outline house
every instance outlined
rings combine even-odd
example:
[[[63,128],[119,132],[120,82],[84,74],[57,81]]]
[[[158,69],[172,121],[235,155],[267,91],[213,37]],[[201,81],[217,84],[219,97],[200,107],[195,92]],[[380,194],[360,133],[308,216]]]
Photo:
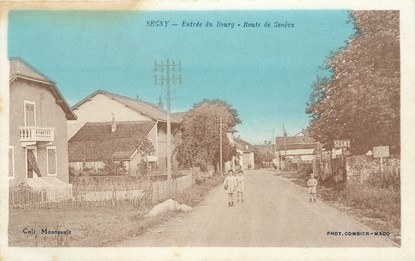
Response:
[[[255,168],[254,157],[254,153],[255,149],[254,146],[243,140],[239,137],[237,138],[235,137],[236,129],[231,128],[226,131],[226,136],[230,144],[235,147],[236,151],[239,156],[232,157],[232,160],[224,163],[224,170],[225,172],[229,170],[238,171],[238,164],[242,170],[251,169]]]
[[[156,122],[155,134],[152,140],[154,144],[157,168],[160,170],[166,169],[167,155],[167,113],[163,110],[161,101],[156,105],[137,99],[131,98],[101,90],[99,89],[73,106],[72,109],[77,115],[78,119],[76,121],[68,122],[68,136],[70,140],[87,122],[111,122],[114,117],[117,122],[130,121],[141,121]],[[172,136],[176,133],[182,120],[179,116],[171,115],[171,126]],[[171,138],[174,142],[174,137]]]
[[[26,62],[19,58],[10,59],[10,121],[9,160],[9,183],[11,187],[23,183],[36,188],[55,187],[70,188],[68,174],[67,121],[76,120],[76,116],[67,103],[54,82],[38,71]]]
[[[132,175],[136,175],[140,174],[140,164],[145,162],[145,168],[150,161],[150,165],[155,163],[154,157],[151,152],[146,155],[139,149],[140,145],[147,141],[156,140],[157,130],[157,121],[144,121],[140,122],[134,121],[128,121],[116,122],[115,120],[111,122],[87,122],[69,141],[69,162],[71,168],[78,173],[87,169],[92,170],[96,173],[103,169],[106,161],[110,160],[118,164],[121,162],[124,167],[125,174]]]
[[[287,163],[297,167],[301,164],[305,163],[307,164],[311,164],[313,159],[317,152],[318,146],[318,142],[309,136],[306,131],[302,136],[296,136],[276,137],[276,146],[277,154],[280,160],[276,162],[277,166],[284,170],[285,166],[285,159],[287,159]]]
[[[254,157],[254,153],[255,149],[253,145],[252,145],[246,141],[240,138],[234,138],[235,145],[238,155],[239,153],[239,158],[238,160],[242,170],[250,169],[254,169],[255,168]]]

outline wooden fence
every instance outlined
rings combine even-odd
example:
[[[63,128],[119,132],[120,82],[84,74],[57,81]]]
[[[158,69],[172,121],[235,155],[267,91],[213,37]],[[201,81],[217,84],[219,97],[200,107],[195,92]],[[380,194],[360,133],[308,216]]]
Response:
[[[165,200],[169,198],[174,197],[183,192],[194,184],[194,179],[191,175],[187,175],[182,177],[170,180],[152,182],[152,203],[154,203]]]
[[[123,181],[122,177],[110,178],[106,177],[106,181],[100,180],[96,182],[92,182],[93,179],[82,181],[73,186],[70,198],[51,201],[47,190],[36,190],[28,186],[18,187],[13,187],[9,189],[9,206],[12,208],[61,208],[106,207],[129,206],[139,206],[143,204],[152,204],[175,196],[184,191],[195,183],[193,175],[189,174],[169,181],[152,181],[148,180],[127,178]]]

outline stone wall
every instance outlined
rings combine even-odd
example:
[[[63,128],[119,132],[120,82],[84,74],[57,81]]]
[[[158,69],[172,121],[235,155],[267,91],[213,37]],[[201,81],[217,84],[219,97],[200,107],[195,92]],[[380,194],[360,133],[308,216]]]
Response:
[[[380,167],[380,158],[373,158],[372,156],[360,155],[354,155],[346,159],[346,163],[347,181],[352,180],[356,181],[361,182],[365,181],[369,179],[371,175],[382,175]],[[389,157],[387,158],[383,158],[383,173],[389,173],[395,175],[399,175],[400,171],[400,159],[396,157]]]

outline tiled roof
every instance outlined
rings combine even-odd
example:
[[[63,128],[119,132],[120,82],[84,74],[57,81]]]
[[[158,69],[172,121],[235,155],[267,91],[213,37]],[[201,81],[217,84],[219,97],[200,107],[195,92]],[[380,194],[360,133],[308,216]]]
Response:
[[[69,162],[92,161],[103,161],[107,159],[121,160],[125,160],[130,158],[140,144],[139,144],[142,139],[147,136],[156,123],[155,121],[138,122],[138,121],[126,121],[122,122],[117,122],[117,128],[115,132],[111,132],[111,122],[86,123],[68,142],[69,158]]]
[[[265,152],[273,153],[274,149],[276,149],[276,145],[270,144],[263,144],[259,145],[254,145],[253,147],[259,151],[266,153]]]
[[[10,61],[10,86],[16,79],[20,78],[32,81],[43,83],[41,86],[47,89],[53,95],[55,99],[57,104],[62,108],[65,113],[67,120],[76,120],[77,118],[53,81],[38,71],[32,66],[28,63],[20,58],[11,58]]]
[[[184,118],[184,116],[189,112],[185,111],[187,112],[175,112],[171,113],[172,116],[180,118]]]
[[[138,99],[135,99],[120,95],[101,90],[97,90],[97,91],[93,93],[73,106],[72,109],[76,109],[84,103],[93,97],[98,94],[102,94],[114,100],[136,112],[143,114],[147,116],[153,120],[160,121],[167,121],[167,112],[159,108],[155,105]],[[171,114],[171,123],[181,123],[182,118]]]
[[[301,144],[308,143],[316,143],[316,141],[312,138],[308,136],[293,136],[291,137],[286,137],[286,141],[287,145],[289,143]],[[279,144],[284,144],[284,137],[276,137],[276,143]]]
[[[288,156],[297,155],[312,155],[316,153],[316,150],[314,149],[292,149],[288,150],[287,148],[287,154]],[[282,150],[280,151],[281,155],[285,155],[285,150]]]
[[[235,142],[236,148],[244,152],[254,152],[254,146],[244,140],[239,138],[235,138]],[[247,148],[246,146],[248,146],[248,150]]]
[[[277,145],[277,149],[281,150],[285,150],[285,148],[288,150],[305,149],[317,149],[317,143],[305,143],[301,144],[299,143],[295,144],[291,143],[287,143],[286,146],[282,143]]]
[[[52,84],[54,84],[54,82],[44,75],[38,71],[33,67],[29,64],[20,58],[12,58],[10,61],[10,73],[11,77],[16,76],[26,77],[31,79],[38,80]]]
[[[289,150],[310,149],[317,149],[317,141],[307,135],[303,135],[305,136],[298,136],[286,137],[285,140],[285,146],[284,143],[284,137],[277,137],[276,140],[277,149],[281,150],[285,150],[285,149]]]

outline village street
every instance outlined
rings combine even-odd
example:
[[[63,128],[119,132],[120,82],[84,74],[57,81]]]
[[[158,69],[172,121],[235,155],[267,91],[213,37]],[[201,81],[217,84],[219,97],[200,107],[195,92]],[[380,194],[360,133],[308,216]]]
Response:
[[[351,219],[318,200],[314,203],[309,203],[306,191],[279,177],[273,172],[264,170],[246,171],[245,192],[245,202],[235,202],[235,207],[227,207],[227,195],[221,186],[214,188],[200,204],[187,214],[181,214],[165,223],[151,229],[142,235],[116,244],[125,247],[152,246],[156,247],[167,246],[244,247],[393,247],[394,245],[383,237],[371,235],[365,236],[348,236],[343,234],[350,232],[372,232],[369,228],[359,225]],[[330,232],[341,232],[342,236],[326,235]]]

